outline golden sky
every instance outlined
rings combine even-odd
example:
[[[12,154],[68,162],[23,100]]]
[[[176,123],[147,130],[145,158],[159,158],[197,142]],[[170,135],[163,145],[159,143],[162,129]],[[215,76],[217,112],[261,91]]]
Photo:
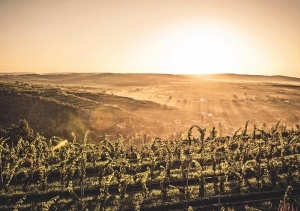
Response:
[[[172,73],[176,74],[187,73],[230,73],[276,75],[282,75],[300,77],[300,0],[294,0],[123,0],[53,0],[49,1],[33,0],[0,0],[0,72],[105,72]]]

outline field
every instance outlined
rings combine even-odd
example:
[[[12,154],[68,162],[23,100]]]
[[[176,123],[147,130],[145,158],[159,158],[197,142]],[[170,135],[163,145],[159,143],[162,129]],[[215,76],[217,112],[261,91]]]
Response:
[[[127,139],[133,139],[137,141],[147,135],[150,140],[158,136],[162,138],[179,137],[180,133],[186,131],[194,124],[207,128],[215,127],[223,135],[231,135],[247,121],[250,120],[250,124],[261,127],[265,124],[270,127],[280,120],[289,127],[299,123],[300,109],[300,79],[276,76],[218,75],[187,76],[171,75],[139,74],[57,74],[41,75],[35,74],[13,75],[1,75],[0,82],[2,87],[1,102],[2,113],[0,117],[3,125],[8,126],[16,122],[20,119],[26,119],[35,130],[42,132],[49,138],[54,134],[66,138],[73,138],[68,135],[74,132],[82,138],[86,130],[92,131],[90,138],[96,141],[98,137],[102,137],[106,134],[117,138],[120,133]],[[19,95],[8,94],[6,90],[11,90]]]
[[[300,129],[299,125],[300,109],[300,79],[277,76],[209,75],[195,76],[185,75],[121,74],[46,74],[0,75],[0,158],[0,210],[189,210],[267,210],[292,209],[300,206],[300,165]]]
[[[122,136],[115,140],[111,140],[107,137],[97,144],[88,144],[88,131],[81,144],[75,139],[71,141],[62,140],[58,137],[53,137],[49,140],[33,133],[24,120],[18,127],[21,138],[16,145],[12,143],[10,137],[6,139],[1,139],[0,152],[1,159],[0,172],[1,179],[0,190],[0,210],[155,210],[185,210],[189,209],[202,210],[276,210],[287,207],[299,207],[300,183],[299,173],[300,131],[299,125],[291,130],[276,124],[270,132],[257,128],[248,133],[248,125],[230,137],[216,137],[216,131],[207,132],[206,129],[194,126],[189,129],[187,138],[167,140],[155,139],[152,144],[146,144],[136,145],[132,142],[126,145]],[[196,131],[197,137],[193,135]]]

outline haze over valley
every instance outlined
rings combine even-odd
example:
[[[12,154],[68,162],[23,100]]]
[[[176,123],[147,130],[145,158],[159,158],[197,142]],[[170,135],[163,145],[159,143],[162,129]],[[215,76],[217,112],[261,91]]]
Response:
[[[255,76],[230,74],[208,75],[196,75],[140,74],[113,74],[75,73],[73,74],[4,74],[0,76],[1,94],[1,122],[4,127],[17,123],[21,119],[26,119],[32,128],[50,138],[53,135],[71,139],[75,136],[82,137],[87,130],[91,130],[90,141],[96,142],[102,139],[106,134],[115,139],[121,134],[128,140],[132,139],[139,143],[146,137],[149,142],[156,137],[167,138],[178,138],[181,134],[186,135],[188,130],[193,124],[211,130],[214,126],[220,135],[231,135],[249,120],[250,130],[255,125],[259,128],[270,128],[280,120],[283,125],[292,126],[299,123],[300,109],[300,79],[291,77],[273,76]]]

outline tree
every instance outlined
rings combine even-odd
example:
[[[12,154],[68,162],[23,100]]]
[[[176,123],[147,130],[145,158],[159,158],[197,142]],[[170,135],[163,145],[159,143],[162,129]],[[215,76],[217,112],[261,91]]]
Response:
[[[4,134],[4,138],[7,138],[8,140],[7,142],[11,148],[12,147],[15,146],[21,138],[24,140],[31,142],[35,139],[35,135],[33,131],[30,127],[28,122],[25,119],[21,119],[17,125],[12,125],[10,128],[6,129],[6,134]]]

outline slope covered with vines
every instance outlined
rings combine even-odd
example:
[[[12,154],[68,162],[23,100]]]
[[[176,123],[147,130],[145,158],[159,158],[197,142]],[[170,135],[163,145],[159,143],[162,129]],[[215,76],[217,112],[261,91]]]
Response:
[[[281,206],[280,201],[284,199],[285,206],[299,207],[300,181],[299,173],[300,167],[300,129],[298,125],[289,129],[279,123],[268,132],[255,126],[250,132],[248,121],[243,129],[237,130],[233,136],[220,137],[215,129],[208,129],[192,126],[186,135],[173,140],[164,140],[157,138],[150,143],[144,142],[140,145],[136,145],[131,141],[126,142],[122,136],[115,140],[109,140],[108,136],[96,144],[88,143],[88,131],[83,140],[63,140],[58,137],[53,137],[49,140],[38,134],[19,136],[17,143],[7,132],[0,140],[0,210],[7,210],[140,210],[159,209],[232,210],[249,210],[253,209],[270,210],[277,210]]]

